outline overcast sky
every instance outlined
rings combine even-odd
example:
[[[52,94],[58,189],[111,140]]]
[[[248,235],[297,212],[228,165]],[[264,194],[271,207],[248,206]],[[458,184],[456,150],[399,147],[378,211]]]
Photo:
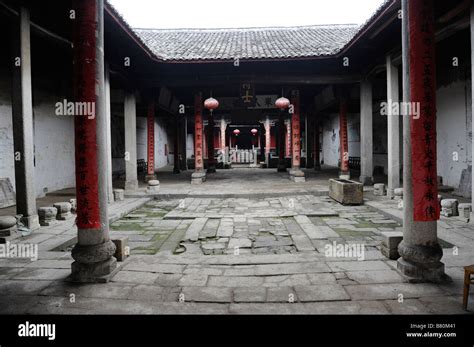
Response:
[[[124,17],[131,26],[137,28],[218,28],[241,27],[283,26],[290,26],[324,24],[363,24],[384,0],[109,0]]]

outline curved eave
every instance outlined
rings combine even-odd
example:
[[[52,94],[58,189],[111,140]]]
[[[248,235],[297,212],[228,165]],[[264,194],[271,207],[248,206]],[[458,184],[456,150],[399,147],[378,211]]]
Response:
[[[368,33],[387,13],[391,12],[396,5],[401,1],[399,0],[393,0],[383,6],[376,12],[372,18],[370,18],[366,24],[362,26],[358,33],[346,44],[342,47],[340,51],[336,55],[337,58],[344,54],[364,37],[364,35]]]

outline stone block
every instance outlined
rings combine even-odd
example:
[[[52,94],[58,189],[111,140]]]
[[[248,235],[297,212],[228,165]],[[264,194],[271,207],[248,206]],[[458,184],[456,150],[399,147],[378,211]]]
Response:
[[[441,200],[441,215],[445,216],[446,217],[457,216],[459,215],[458,210],[458,200],[456,199],[445,199]]]
[[[3,244],[14,239],[19,237],[22,234],[18,232],[18,231],[16,218],[12,216],[0,216],[0,244]]]
[[[385,196],[386,193],[385,184],[381,183],[377,183],[379,184],[374,184],[373,194],[377,196]]]
[[[290,180],[291,180],[296,183],[301,182],[305,182],[305,176],[303,171],[299,170],[290,170],[289,173]]]
[[[69,201],[71,205],[71,213],[76,213],[77,209],[77,199],[73,198]]]
[[[399,200],[403,199],[403,188],[395,188],[394,191],[394,198],[395,200]]]
[[[116,248],[114,256],[117,260],[118,261],[124,261],[130,254],[130,249],[128,245],[128,237],[114,237],[111,241],[115,244]]]
[[[147,193],[156,193],[158,192],[160,188],[160,184],[158,180],[154,179],[155,180],[149,180],[148,183],[147,189]]]
[[[39,207],[38,210],[39,222],[41,226],[50,226],[58,223],[57,218],[56,220],[58,211],[56,207]]]
[[[201,184],[206,181],[206,174],[203,172],[194,172],[191,177],[191,184]]]
[[[386,257],[390,259],[395,260],[401,256],[398,252],[398,244],[402,241],[403,237],[403,232],[394,231],[392,232],[382,232],[381,235],[383,237],[381,245],[381,253]]]
[[[398,206],[397,206],[399,210],[403,210],[404,202],[403,204],[403,199],[398,199]]]
[[[124,199],[124,195],[125,191],[122,189],[113,189],[114,200],[117,201],[123,201]]]
[[[56,218],[58,220],[67,220],[73,217],[74,217],[71,213],[71,203],[67,202],[59,202],[52,205],[57,209],[57,213]]]
[[[344,205],[359,205],[363,203],[363,184],[355,181],[340,179],[329,179],[329,196],[336,201]]]
[[[4,208],[8,207],[13,206],[16,204],[16,198],[13,186],[9,178],[0,178],[0,208]]]
[[[470,214],[472,211],[472,204],[470,203],[462,203],[458,205],[458,208],[459,216],[469,219],[470,218]]]

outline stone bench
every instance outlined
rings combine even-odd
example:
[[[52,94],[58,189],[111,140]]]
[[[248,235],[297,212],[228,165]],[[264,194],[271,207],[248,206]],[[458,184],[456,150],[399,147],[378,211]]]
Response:
[[[358,205],[363,204],[363,184],[355,181],[342,179],[329,179],[329,196],[336,201],[344,205]]]

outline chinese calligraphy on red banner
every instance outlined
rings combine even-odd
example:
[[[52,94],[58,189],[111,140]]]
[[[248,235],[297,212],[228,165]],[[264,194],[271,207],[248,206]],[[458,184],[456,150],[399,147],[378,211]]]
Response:
[[[433,0],[410,0],[409,6],[410,82],[410,93],[412,102],[420,103],[420,116],[411,118],[410,122],[411,128],[412,181],[413,193],[414,221],[434,221],[439,219],[440,210],[437,197],[437,168],[436,163],[437,159],[436,146],[436,80],[434,23]]]

